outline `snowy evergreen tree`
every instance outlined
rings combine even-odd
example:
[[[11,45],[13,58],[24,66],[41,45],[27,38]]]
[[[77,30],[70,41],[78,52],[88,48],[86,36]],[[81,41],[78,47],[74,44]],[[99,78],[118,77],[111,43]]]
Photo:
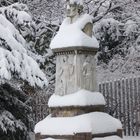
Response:
[[[15,138],[19,140],[25,140],[29,139],[29,132],[33,131],[33,120],[31,114],[32,116],[31,99],[26,94],[21,91],[17,90],[8,84],[6,83],[0,86],[0,139],[3,140],[15,140]]]
[[[47,79],[45,78],[45,74],[41,71],[38,65],[34,59],[35,57],[39,57],[31,52],[30,46],[26,40],[23,38],[26,38],[26,32],[29,36],[30,31],[29,33],[24,30],[24,35],[23,32],[20,32],[22,26],[25,27],[30,27],[32,20],[30,15],[25,11],[27,7],[25,5],[21,4],[15,4],[10,6],[6,7],[0,9],[1,12],[0,17],[1,17],[0,26],[1,31],[0,34],[1,43],[0,46],[1,52],[1,58],[0,65],[1,69],[0,70],[0,74],[1,80],[9,80],[14,77],[15,78],[20,78],[27,81],[31,86],[35,86],[36,85],[42,87],[47,84]],[[20,10],[23,9],[22,11]]]
[[[38,59],[41,69],[43,69],[45,74],[46,74],[48,81],[49,82],[48,85],[47,93],[52,94],[54,90],[55,76],[55,58],[54,54],[50,48],[50,42],[52,38],[58,29],[58,26],[54,25],[48,24],[45,22],[41,22],[43,21],[36,20],[36,29],[35,27],[36,34],[35,39],[34,48],[37,54],[38,54],[42,57],[41,58],[39,61]]]
[[[26,5],[19,3],[14,4],[0,8],[0,66],[0,97],[0,133],[1,139],[6,140],[14,140],[16,139],[21,140],[25,140],[29,139],[29,132],[33,130],[33,118],[31,117],[32,113],[31,100],[28,94],[32,94],[34,88],[43,88],[48,85],[48,81],[44,72],[40,68],[39,64],[37,62],[43,60],[41,56],[37,53],[33,46],[36,36],[35,25],[30,14],[28,13],[29,11]],[[31,89],[31,91],[28,90]]]

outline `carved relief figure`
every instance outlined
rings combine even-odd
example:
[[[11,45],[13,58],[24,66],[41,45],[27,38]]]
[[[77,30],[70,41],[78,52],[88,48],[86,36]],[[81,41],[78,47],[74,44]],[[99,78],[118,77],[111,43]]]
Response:
[[[71,84],[72,80],[72,76],[74,72],[74,68],[73,64],[72,64],[68,61],[69,57],[66,55],[67,56],[63,56],[60,68],[59,67],[58,78],[59,76],[58,89],[57,94],[62,95],[66,95],[68,91],[68,88]]]
[[[90,56],[86,56],[85,60],[83,64],[83,70],[82,68],[83,78],[83,86],[85,89],[92,90],[93,86],[94,82],[93,84],[94,76],[94,67],[92,63],[91,64],[92,58]]]
[[[61,66],[58,71],[58,75],[57,84],[57,89],[55,93],[59,95],[64,95],[64,89],[63,91],[64,87],[63,78],[62,76],[63,72]]]

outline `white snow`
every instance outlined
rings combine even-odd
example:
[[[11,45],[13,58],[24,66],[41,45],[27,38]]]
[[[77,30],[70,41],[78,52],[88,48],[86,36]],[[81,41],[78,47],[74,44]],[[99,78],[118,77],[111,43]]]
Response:
[[[37,63],[32,57],[30,54],[32,53],[27,49],[28,47],[27,43],[20,33],[19,32],[15,27],[6,17],[4,13],[4,10],[6,10],[10,13],[7,14],[15,15],[19,16],[15,22],[18,20],[21,22],[31,22],[31,18],[29,14],[24,11],[20,11],[15,8],[11,8],[14,7],[14,3],[13,5],[8,7],[0,8],[0,12],[1,10],[2,14],[0,14],[0,81],[7,80],[11,80],[14,74],[20,78],[27,81],[31,86],[35,86],[36,85],[40,87],[42,87],[48,83],[45,75],[40,69],[38,64]],[[14,18],[17,16],[13,17]]]
[[[14,116],[8,111],[1,111],[0,118],[0,128],[1,128],[3,132],[8,133],[10,129],[11,132],[15,132],[17,128],[21,130],[26,130],[27,128],[26,127],[20,119],[18,120],[16,120]]]
[[[12,23],[7,20],[3,15],[0,15],[0,20],[1,18],[0,23],[0,38],[4,39],[7,43],[12,51],[12,49],[19,51],[22,51],[23,53],[26,52],[25,48],[21,45],[25,45],[25,41],[21,36],[19,33],[12,24]],[[17,41],[19,40],[22,42]]]
[[[70,4],[72,4],[76,3],[82,5],[83,5],[83,0],[70,0]]]
[[[32,21],[32,20],[31,16],[24,11],[19,11],[18,14],[17,18],[19,19],[18,22],[20,24],[28,23]]]
[[[65,18],[65,19],[60,27],[60,28],[57,34],[51,42],[50,46],[52,50],[53,49],[69,47],[82,47],[80,46],[89,47],[98,48],[99,46],[98,42],[94,36],[92,37],[90,37],[83,32],[82,30],[87,23],[92,23],[92,17],[90,15],[86,14],[84,15],[83,15],[78,19],[77,20],[77,21],[71,24],[70,22],[70,18],[69,17]]]
[[[53,117],[49,116],[47,117],[43,120],[36,124],[35,129],[35,133],[39,133],[49,135],[72,135],[75,133],[90,132],[93,134],[103,133],[112,132],[116,132],[117,130],[122,128],[122,125],[120,121],[105,113],[99,112],[92,112],[94,113],[90,113],[73,117]]]
[[[64,106],[83,106],[98,105],[105,105],[105,100],[102,94],[98,92],[93,92],[86,90],[82,89],[84,90],[79,90],[78,92],[71,94],[63,96],[61,96],[53,94],[50,98],[48,104],[49,107]]]
[[[47,138],[45,139],[40,139],[43,140],[67,140],[65,139],[55,139],[51,138]]]
[[[122,139],[116,136],[109,136],[111,137],[99,138],[95,138],[92,140],[122,140]],[[124,135],[123,140],[140,140],[140,137],[136,136],[125,136]],[[56,140],[52,138],[47,138],[45,139],[41,139],[44,140]],[[57,138],[57,140],[58,140],[58,139]]]
[[[109,136],[111,137],[98,138],[94,138],[93,140],[122,140],[122,139],[125,140],[140,140],[140,137],[136,136],[125,136],[121,139],[121,138],[116,136]]]
[[[140,136],[124,136],[123,139],[126,140],[140,140]]]
[[[105,32],[110,35],[111,35],[110,38],[114,40],[118,40],[119,37],[121,33],[120,33],[119,29],[119,25],[120,25],[122,24],[118,21],[112,18],[108,18],[106,19],[102,19],[101,21],[96,23],[93,27],[93,33],[96,37],[98,40],[102,40],[102,42],[105,38]]]
[[[137,23],[132,20],[128,20],[125,24],[125,30],[124,35],[129,36],[131,38],[134,32],[137,32],[139,27],[138,27]]]
[[[45,139],[40,139],[43,140],[56,140],[51,138],[47,138]],[[58,139],[57,138],[57,140],[58,140]]]
[[[109,137],[97,138],[92,139],[94,140],[121,140],[123,139],[117,136],[110,136]]]
[[[140,74],[139,65],[140,65],[139,61],[140,55],[139,51],[135,50],[131,49],[133,50],[130,49],[131,54],[130,52],[125,58],[120,56],[121,55],[114,55],[113,59],[108,63],[110,64],[102,64],[98,66],[97,67],[97,75],[98,73],[97,77],[98,83],[102,83],[107,81],[111,81],[120,80],[124,78],[125,79],[127,78],[128,79],[132,77],[138,77]]]

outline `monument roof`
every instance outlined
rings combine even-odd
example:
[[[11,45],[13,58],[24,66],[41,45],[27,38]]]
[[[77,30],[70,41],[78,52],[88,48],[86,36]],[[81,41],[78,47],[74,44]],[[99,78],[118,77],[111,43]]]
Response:
[[[59,30],[56,35],[52,40],[50,45],[51,49],[65,48],[72,47],[79,47],[83,46],[84,47],[95,48],[99,48],[99,44],[97,40],[94,36],[91,37],[84,33],[82,30],[87,23],[92,23],[92,17],[90,16],[91,15],[85,14],[81,16],[75,22],[71,24],[70,22],[70,18],[69,17],[65,18]]]

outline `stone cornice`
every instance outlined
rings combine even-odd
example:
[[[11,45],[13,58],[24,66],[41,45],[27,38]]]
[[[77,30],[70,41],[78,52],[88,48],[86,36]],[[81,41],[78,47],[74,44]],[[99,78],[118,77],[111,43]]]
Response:
[[[53,52],[57,55],[73,54],[96,54],[98,50],[98,48],[88,47],[83,46],[85,47],[81,46],[82,47],[77,46],[79,47],[75,46],[75,47],[71,47],[61,48],[53,49]]]
[[[78,109],[81,109],[81,110],[90,110],[90,111],[92,112],[92,111],[103,111],[104,110],[105,105],[86,105],[86,106],[61,106],[62,107],[58,106],[58,107],[49,107],[49,109],[51,109],[51,110],[72,110],[72,109],[77,109],[78,110]],[[91,111],[91,110],[93,110]]]

